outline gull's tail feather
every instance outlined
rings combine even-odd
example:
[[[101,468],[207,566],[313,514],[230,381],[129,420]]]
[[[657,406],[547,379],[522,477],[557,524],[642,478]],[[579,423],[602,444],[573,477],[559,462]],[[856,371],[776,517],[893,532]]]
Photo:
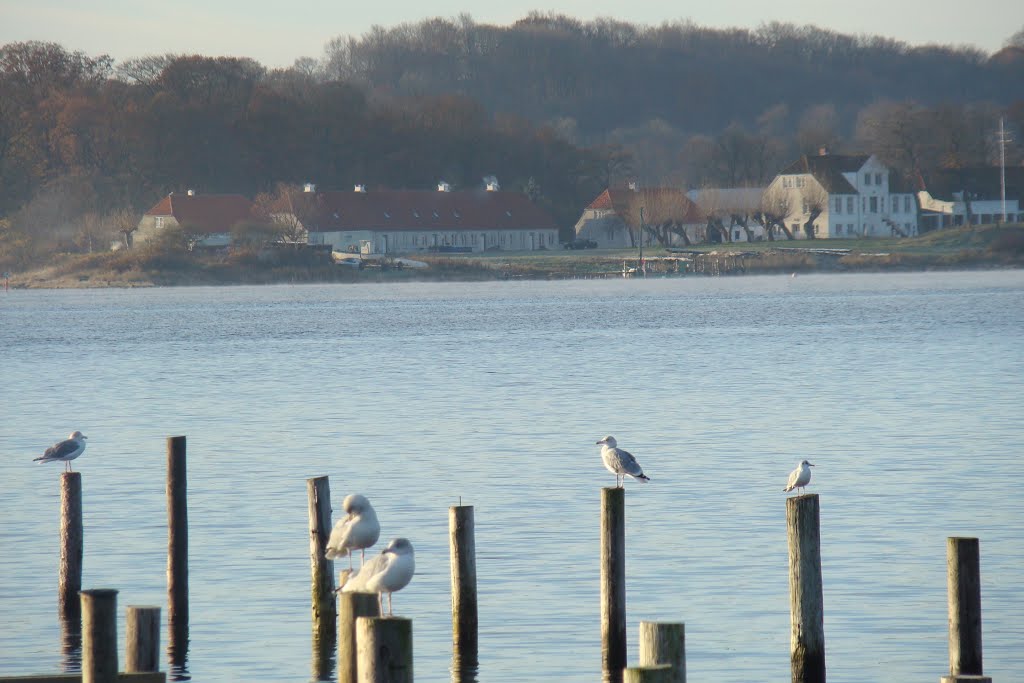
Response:
[[[325,551],[325,555],[326,559],[334,560],[335,559],[347,557],[350,551],[346,548],[340,548],[340,549],[328,547]]]

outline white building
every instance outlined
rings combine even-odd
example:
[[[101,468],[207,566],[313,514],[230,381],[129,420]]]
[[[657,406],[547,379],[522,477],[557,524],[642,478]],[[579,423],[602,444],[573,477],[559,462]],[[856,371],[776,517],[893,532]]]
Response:
[[[872,155],[845,155],[829,154],[823,150],[818,156],[803,156],[785,169],[766,188],[763,201],[765,211],[784,223],[797,239],[807,238],[808,228],[819,239],[834,238],[910,236],[918,234],[918,209],[915,193],[901,182],[893,172]]]
[[[284,198],[274,210],[276,220],[297,220],[307,232],[310,244],[330,244],[335,251],[362,253],[387,253],[431,251],[537,250],[557,248],[558,244],[558,226],[551,216],[522,193],[501,191],[493,178],[489,178],[485,189],[466,191],[452,191],[446,182],[439,183],[437,191],[411,190],[368,190],[362,185],[356,185],[353,191],[317,191],[313,185],[307,185],[304,192]]]
[[[1021,208],[1020,202],[1024,193],[1024,168],[1011,167],[1002,172],[999,167],[971,167],[952,169],[942,169],[921,176],[918,196],[921,208],[921,223],[922,231],[972,224],[1012,223],[1024,221],[1024,212]]]

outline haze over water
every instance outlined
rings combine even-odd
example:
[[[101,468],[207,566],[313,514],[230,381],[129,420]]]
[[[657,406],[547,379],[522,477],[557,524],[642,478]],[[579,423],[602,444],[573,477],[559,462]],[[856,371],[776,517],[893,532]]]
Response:
[[[820,494],[827,668],[830,682],[934,680],[947,671],[945,539],[956,534],[981,538],[985,671],[997,681],[1024,680],[1024,466],[1021,461],[1024,358],[1024,271],[992,272],[592,281],[40,291],[0,293],[0,362],[4,388],[0,438],[0,675],[58,672],[62,661],[56,598],[60,469],[30,462],[43,448],[77,428],[89,436],[89,448],[72,466],[82,472],[85,525],[84,587],[118,587],[122,660],[126,605],[166,605],[165,437],[188,435],[191,621],[188,669],[193,681],[303,681],[312,678],[305,478],[329,474],[336,518],[346,492],[367,494],[381,518],[382,540],[406,535],[416,547],[417,575],[394,599],[395,613],[414,619],[416,680],[447,681],[450,656],[447,508],[460,502],[475,506],[480,602],[480,681],[591,681],[599,676],[599,488],[615,484],[601,464],[596,440],[610,434],[635,455],[653,482],[626,484],[629,661],[636,663],[639,620],[685,621],[689,678],[741,683],[789,676],[789,608],[784,493],[785,476],[804,457],[817,465],[808,491]]]

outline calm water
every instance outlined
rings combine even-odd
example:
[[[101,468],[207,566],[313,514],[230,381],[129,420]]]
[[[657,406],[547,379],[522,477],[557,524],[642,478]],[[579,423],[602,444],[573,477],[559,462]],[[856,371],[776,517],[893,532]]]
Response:
[[[63,663],[55,602],[60,465],[35,465],[30,457],[76,428],[90,436],[88,452],[73,465],[83,473],[86,548],[83,586],[120,588],[121,640],[125,605],[166,604],[165,437],[188,435],[191,615],[188,670],[194,681],[306,681],[312,677],[305,478],[329,474],[336,510],[346,492],[366,493],[377,507],[386,537],[406,535],[416,546],[418,575],[395,599],[396,613],[414,618],[416,679],[441,682],[450,676],[447,508],[460,502],[476,506],[483,681],[593,681],[599,677],[599,489],[615,481],[601,466],[595,440],[610,433],[636,455],[654,482],[627,487],[629,661],[636,662],[637,623],[642,619],[685,621],[690,679],[741,683],[789,679],[789,628],[784,479],[804,456],[817,464],[810,491],[820,493],[827,663],[830,681],[933,681],[947,670],[945,538],[955,534],[981,537],[986,673],[1003,682],[1024,680],[1024,426],[1024,271],[1009,272],[472,284],[368,285],[0,292],[0,363],[4,387],[0,431],[0,674],[55,672]]]

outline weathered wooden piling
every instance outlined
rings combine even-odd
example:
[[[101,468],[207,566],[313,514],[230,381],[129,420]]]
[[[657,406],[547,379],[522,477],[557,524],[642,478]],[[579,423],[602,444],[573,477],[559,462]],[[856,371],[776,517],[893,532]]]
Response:
[[[326,558],[325,553],[331,530],[331,507],[329,481],[327,475],[307,479],[308,514],[310,539],[311,583],[311,597],[313,630],[324,641],[334,637],[336,626],[336,601],[334,589],[333,561]]]
[[[816,493],[787,498],[787,531],[789,555],[789,579],[791,618],[791,670],[793,683],[824,683],[826,678],[823,615],[823,594],[820,552],[819,498]]]
[[[358,665],[356,635],[356,622],[359,617],[380,617],[379,595],[375,593],[338,593],[337,667],[338,671],[338,683],[358,683]]]
[[[82,632],[83,653],[82,658],[82,683],[116,683],[118,676],[118,645],[116,623],[116,598],[118,591],[114,589],[81,590]]]
[[[626,668],[623,672],[623,683],[670,683],[673,681],[672,674],[672,666],[667,664],[661,664],[657,665],[652,665]]]
[[[667,665],[671,666],[671,672],[666,680],[672,683],[685,683],[686,679],[685,650],[685,625],[681,623],[672,623],[641,621],[639,625],[639,659],[641,667],[650,667],[660,665]]]
[[[127,610],[126,627],[126,655],[125,672],[155,672],[159,670],[159,658],[160,606],[129,606]]]
[[[167,482],[166,487],[168,522],[168,555],[167,574],[168,596],[168,620],[172,627],[177,626],[181,629],[187,627],[189,619],[188,558],[187,478],[186,457],[186,436],[174,436],[167,439]]]
[[[67,618],[76,620],[80,618],[81,600],[79,595],[81,588],[84,547],[82,501],[82,485],[80,472],[64,472],[61,476],[60,558],[59,564],[58,604],[61,615]]]
[[[626,631],[625,548],[625,525],[624,488],[608,487],[602,489],[601,508],[601,570],[600,575],[601,603],[602,667],[604,680],[613,683],[622,682],[622,672],[626,665],[627,650]]]
[[[477,579],[475,549],[475,523],[473,506],[452,506],[449,510],[449,527],[453,640],[453,658],[459,669],[476,667],[478,663],[478,620]]]
[[[392,617],[359,617],[356,621],[357,665],[359,683],[413,683],[413,644],[412,621],[406,618]]]
[[[981,599],[980,558],[980,547],[978,538],[960,537],[948,537],[947,542],[947,583],[949,638],[949,676],[941,678],[942,683],[974,681],[979,683],[991,680],[983,674]]]

